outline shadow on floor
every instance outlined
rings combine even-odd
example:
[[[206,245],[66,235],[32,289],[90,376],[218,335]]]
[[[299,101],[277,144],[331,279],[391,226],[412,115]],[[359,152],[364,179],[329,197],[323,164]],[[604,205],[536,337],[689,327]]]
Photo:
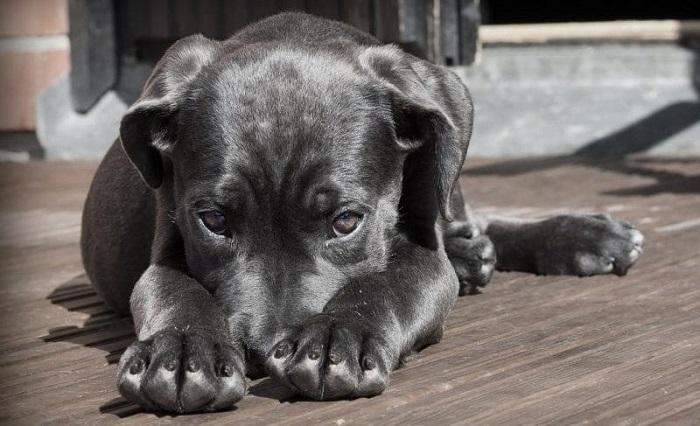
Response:
[[[508,160],[480,167],[466,169],[461,174],[468,175],[488,175],[511,176],[570,165],[576,165],[595,168],[605,171],[642,176],[655,179],[657,183],[628,189],[607,192],[604,194],[622,196],[637,195],[648,196],[660,193],[683,193],[700,192],[700,174],[690,175],[682,173],[658,169],[658,165],[667,165],[673,162],[684,164],[696,161],[692,159],[654,159],[634,158],[634,154],[642,153],[695,124],[700,122],[700,102],[681,102],[663,108],[634,123],[607,136],[590,142],[571,155]]]
[[[118,362],[121,355],[134,339],[133,324],[130,317],[120,317],[110,310],[100,299],[90,284],[87,276],[83,274],[57,287],[47,298],[52,304],[61,306],[70,311],[77,311],[90,315],[81,326],[58,327],[49,329],[48,334],[40,338],[45,342],[67,342],[106,351],[105,358],[110,365]],[[142,408],[120,397],[111,400],[99,407],[100,412],[114,415],[121,418],[142,412]]]
[[[636,157],[607,158],[593,159],[573,155],[565,156],[517,159],[490,164],[485,166],[465,169],[461,174],[466,175],[481,175],[512,176],[571,165],[595,168],[604,171],[632,175],[636,175],[656,180],[655,183],[629,188],[602,192],[606,195],[629,196],[651,196],[662,193],[688,194],[689,193],[700,193],[700,174],[689,174],[668,170],[672,165],[687,165],[697,163],[700,168],[700,158],[652,158]],[[660,170],[664,166],[667,170]]]
[[[630,188],[614,190],[604,192],[605,195],[630,196],[640,195],[643,196],[650,196],[661,193],[687,194],[692,193],[700,193],[700,174],[687,174],[654,168],[645,166],[651,166],[668,165],[668,162],[656,162],[657,159],[626,159],[624,162],[610,163],[605,170],[627,174],[634,174],[655,179],[656,183]]]
[[[136,337],[133,331],[133,324],[130,317],[120,317],[110,310],[100,299],[92,287],[86,275],[82,274],[59,286],[47,297],[52,304],[58,305],[70,311],[77,311],[90,315],[81,326],[75,326],[51,328],[46,335],[41,338],[44,342],[70,342],[75,344],[102,350],[106,352],[105,358],[110,365],[118,362],[121,355]],[[268,398],[290,403],[299,400],[292,392],[267,377],[249,387],[249,394],[264,398]],[[99,407],[99,411],[104,414],[110,414],[121,418],[125,418],[145,411],[139,406],[121,397],[117,397],[106,402]],[[160,417],[171,415],[154,413]]]
[[[88,278],[83,274],[72,279],[56,288],[48,297],[52,304],[61,306],[70,311],[77,311],[90,315],[81,326],[75,326],[51,328],[46,336],[41,337],[46,342],[68,342],[105,351],[108,363],[112,364],[117,363],[122,353],[135,338],[132,320],[128,317],[120,317],[110,310],[100,299],[90,284]]]
[[[281,403],[292,403],[303,400],[308,401],[308,399],[303,399],[294,394],[292,391],[277,383],[270,378],[266,377],[257,383],[249,387],[248,394],[263,398],[273,399],[278,401]]]

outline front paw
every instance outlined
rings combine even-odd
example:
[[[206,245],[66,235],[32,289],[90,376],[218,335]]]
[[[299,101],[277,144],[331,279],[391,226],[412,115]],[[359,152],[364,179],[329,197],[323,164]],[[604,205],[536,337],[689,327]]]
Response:
[[[641,256],[644,239],[642,233],[626,222],[615,219],[606,214],[595,214],[593,215],[582,215],[562,216],[549,219],[543,238],[547,247],[539,253],[536,260],[538,272],[542,274],[569,274],[584,276],[613,273],[619,276],[625,275]]]
[[[118,385],[120,393],[127,399],[137,403],[150,410],[182,413],[202,411],[211,411],[229,408],[245,395],[245,384],[244,371],[241,353],[225,338],[184,330],[171,329],[159,332],[147,340],[134,342],[121,357],[118,372]]]
[[[353,320],[340,320],[329,315],[321,314],[310,319],[298,332],[276,344],[268,355],[266,366],[269,374],[283,384],[301,395],[318,400],[324,400],[348,397],[365,397],[379,394],[386,388],[389,378],[389,372],[393,368],[392,355],[383,341],[369,334]]]

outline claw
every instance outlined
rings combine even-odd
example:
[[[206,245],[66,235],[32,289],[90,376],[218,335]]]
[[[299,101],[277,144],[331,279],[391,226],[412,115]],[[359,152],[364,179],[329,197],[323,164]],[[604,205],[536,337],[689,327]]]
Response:
[[[177,368],[178,362],[175,360],[170,360],[165,363],[164,366],[165,369],[172,372],[173,371]]]
[[[135,375],[139,374],[143,371],[145,364],[143,360],[139,359],[132,363],[129,369],[129,373],[133,375]]]
[[[369,357],[365,357],[363,360],[362,367],[363,365],[363,370],[368,371],[372,370],[376,368],[376,364],[374,360],[373,359]]]
[[[190,359],[189,361],[188,359],[187,370],[187,371],[191,372],[195,372],[199,371],[200,367],[199,363],[195,360],[194,359]]]
[[[221,368],[220,368],[219,372],[222,377],[230,377],[232,376],[234,371],[232,366],[227,364],[222,364]]]
[[[644,242],[645,238],[643,234],[639,231],[635,229],[634,228],[631,232],[632,235],[631,240],[635,245],[641,246]]]

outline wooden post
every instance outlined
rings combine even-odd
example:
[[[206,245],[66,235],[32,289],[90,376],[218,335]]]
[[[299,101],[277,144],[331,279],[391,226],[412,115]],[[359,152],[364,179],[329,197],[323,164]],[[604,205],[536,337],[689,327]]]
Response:
[[[428,28],[429,2],[424,0],[403,0],[401,3],[400,16],[401,22],[400,27],[402,31],[401,43],[403,48],[410,53],[426,59],[433,60],[432,51],[428,36]]]
[[[460,45],[460,41],[459,21],[458,0],[435,0],[439,5],[439,24],[440,28],[439,35],[439,54],[436,59],[439,64],[450,66],[457,65],[460,61]]]
[[[372,32],[374,31],[372,19],[372,0],[340,0],[340,16],[341,20],[365,32]]]
[[[430,35],[431,0],[375,0],[374,5],[374,35],[384,42],[398,43],[404,50],[415,55],[433,61],[435,57],[433,44]]]
[[[469,65],[474,62],[480,46],[479,33],[479,28],[481,21],[481,15],[479,7],[479,0],[459,0],[459,36],[460,54],[459,63],[463,65]]]
[[[79,112],[87,112],[101,96],[116,83],[117,71],[117,63],[114,24],[114,13],[112,0],[69,0],[69,15],[70,25],[69,36],[71,44],[71,63],[70,80],[72,104],[74,109]]]

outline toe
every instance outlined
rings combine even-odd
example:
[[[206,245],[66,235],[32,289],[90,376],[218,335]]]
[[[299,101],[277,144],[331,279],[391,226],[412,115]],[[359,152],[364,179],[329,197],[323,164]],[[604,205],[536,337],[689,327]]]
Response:
[[[203,370],[196,371],[185,371],[183,378],[183,382],[180,394],[180,399],[181,409],[185,412],[190,412],[197,411],[205,407],[215,399],[216,393],[216,389],[211,380]]]
[[[382,345],[374,339],[369,339],[365,343],[363,353],[360,359],[360,364],[362,371],[362,379],[355,393],[355,396],[367,397],[377,395],[383,392],[388,384],[390,366],[386,364],[387,354],[383,353]]]
[[[630,262],[633,263],[637,261],[641,254],[641,250],[636,247],[629,251],[628,257]]]
[[[323,381],[324,395],[324,399],[333,399],[338,398],[352,394],[358,385],[360,376],[359,357],[361,338],[346,328],[339,328],[333,331],[331,340],[329,344],[328,359],[325,374]]]
[[[184,342],[185,350],[182,368],[180,393],[179,397],[180,401],[180,408],[185,412],[191,412],[200,410],[211,403],[215,399],[217,390],[214,360],[215,356],[211,341],[198,335],[185,336]]]
[[[215,409],[219,409],[228,408],[236,402],[242,399],[246,392],[246,383],[244,371],[243,354],[228,346],[222,346],[217,348],[217,353],[216,376],[218,377],[219,389],[217,397],[212,406]]]
[[[148,359],[145,345],[140,342],[136,342],[128,348],[126,352],[121,356],[118,377],[118,389],[121,395],[128,400],[136,402],[144,406],[148,407],[149,403],[142,396],[141,385],[148,367]]]
[[[228,369],[224,367],[221,372],[219,378],[220,387],[218,395],[212,405],[212,408],[217,410],[229,408],[244,397],[246,390],[246,384],[244,376],[239,370],[232,368]]]
[[[322,399],[322,367],[325,365],[327,354],[329,335],[330,331],[328,322],[323,322],[320,317],[318,321],[307,325],[301,333],[296,344],[297,349],[288,364],[285,372],[290,383],[304,395],[317,399]]]
[[[168,359],[163,362],[154,362],[145,377],[142,387],[146,397],[162,409],[172,411],[179,410],[177,398],[177,372],[178,362],[174,359]]]
[[[287,380],[286,373],[287,364],[288,364],[295,352],[294,343],[288,339],[284,339],[275,345],[268,354],[265,364],[265,369],[269,375],[289,387],[291,387],[291,383]]]
[[[630,240],[634,245],[642,247],[641,246],[643,245],[645,238],[643,234],[639,231],[636,229],[632,229],[630,232],[631,236]]]
[[[301,393],[316,399],[322,399],[321,380],[321,367],[323,364],[322,356],[319,349],[314,348],[309,351],[302,351],[298,352],[293,361],[287,368],[286,373],[289,380],[294,387]]]

